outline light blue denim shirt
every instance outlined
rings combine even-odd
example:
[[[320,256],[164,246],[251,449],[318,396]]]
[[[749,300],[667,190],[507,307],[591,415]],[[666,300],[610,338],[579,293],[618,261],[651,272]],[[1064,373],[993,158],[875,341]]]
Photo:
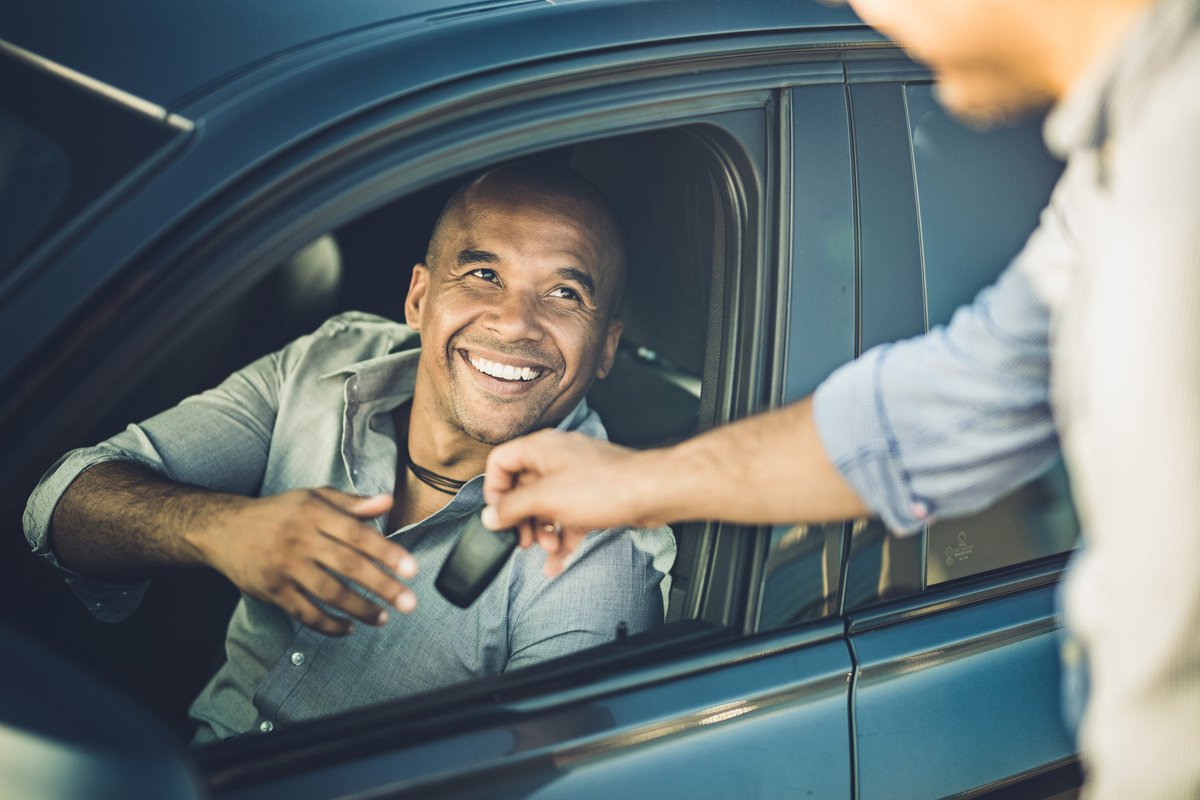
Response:
[[[814,394],[814,421],[830,459],[865,502],[894,532],[915,532],[938,516],[954,516],[981,510],[1000,496],[1045,470],[1054,461],[1059,444],[1050,402],[1050,313],[1031,281],[1030,270],[1058,247],[1048,239],[1058,234],[1053,208],[1043,214],[1042,242],[1026,249],[992,286],[983,290],[971,305],[958,309],[947,326],[934,328],[927,335],[873,348],[833,373]]]
[[[380,629],[361,624],[347,637],[331,638],[301,626],[275,605],[243,595],[227,628],[226,661],[190,708],[200,742],[273,727],[511,670],[609,641],[622,621],[634,633],[662,623],[675,546],[670,529],[616,531],[589,537],[566,570],[554,581],[541,574],[545,553],[539,548],[517,551],[498,577],[469,609],[460,609],[443,599],[432,584],[466,520],[483,508],[481,475],[468,482],[446,506],[426,519],[387,535],[414,554],[420,575],[410,583],[420,602],[412,615],[393,614]],[[412,397],[419,352],[412,329],[379,317],[351,312],[331,319],[315,332],[235,373],[221,384],[97,445],[68,453],[45,476],[29,500],[25,517],[26,535],[36,552],[54,563],[80,598],[98,618],[115,622],[135,610],[147,585],[107,585],[58,566],[45,537],[50,517],[62,493],[84,469],[107,460],[133,460],[178,482],[252,496],[325,485],[360,494],[391,493],[395,484],[398,454],[391,411]],[[600,418],[582,402],[558,427],[604,439]]]

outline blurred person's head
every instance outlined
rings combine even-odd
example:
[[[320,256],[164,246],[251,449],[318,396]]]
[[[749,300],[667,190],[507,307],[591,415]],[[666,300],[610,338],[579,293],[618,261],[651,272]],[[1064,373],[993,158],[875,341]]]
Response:
[[[1139,11],[1155,0],[847,0],[863,20],[895,40],[915,58],[927,64],[937,76],[939,99],[948,110],[966,121],[989,125],[1009,120],[1063,98],[1090,65],[1115,45]]]

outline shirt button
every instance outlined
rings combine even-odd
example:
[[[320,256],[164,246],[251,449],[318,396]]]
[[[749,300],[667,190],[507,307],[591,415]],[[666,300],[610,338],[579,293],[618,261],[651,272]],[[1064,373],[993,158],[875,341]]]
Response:
[[[269,720],[264,720],[260,725],[260,731],[263,733],[270,733],[273,729],[273,723]]]
[[[305,655],[301,652],[298,651],[291,654],[291,661],[293,665],[298,667],[302,665],[305,660]]]

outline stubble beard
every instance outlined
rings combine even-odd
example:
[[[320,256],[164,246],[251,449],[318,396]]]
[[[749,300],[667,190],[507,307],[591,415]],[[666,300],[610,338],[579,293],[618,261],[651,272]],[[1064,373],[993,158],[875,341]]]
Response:
[[[522,413],[515,417],[507,415],[485,416],[468,399],[457,382],[452,380],[449,390],[447,414],[452,423],[472,439],[491,446],[502,444],[538,428],[549,405],[550,401],[530,403],[528,399],[510,401],[498,400],[494,401],[498,407],[515,406],[520,402],[524,405]]]

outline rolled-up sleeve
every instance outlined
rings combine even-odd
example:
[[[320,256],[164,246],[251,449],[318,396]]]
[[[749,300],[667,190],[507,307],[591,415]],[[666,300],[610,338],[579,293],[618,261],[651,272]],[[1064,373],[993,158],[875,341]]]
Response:
[[[113,584],[86,577],[60,564],[49,542],[49,526],[56,506],[71,484],[86,470],[101,463],[119,461],[135,463],[174,481],[210,489],[249,495],[257,493],[265,468],[282,376],[288,357],[287,350],[261,358],[231,376],[215,388],[189,398],[177,405],[94,446],[68,452],[45,473],[28,500],[23,519],[25,535],[34,553],[54,566],[93,615],[104,621],[119,621],[137,608],[148,584]]]
[[[937,516],[966,514],[982,509],[999,496],[1044,471],[1057,453],[1058,443],[1049,397],[1050,313],[1030,278],[1030,270],[1057,246],[1038,242],[1051,234],[1042,229],[993,286],[984,289],[971,304],[958,310],[949,324],[914,339],[875,347],[835,372],[815,391],[814,420],[822,442],[833,463],[865,502],[894,532],[914,532]]]

